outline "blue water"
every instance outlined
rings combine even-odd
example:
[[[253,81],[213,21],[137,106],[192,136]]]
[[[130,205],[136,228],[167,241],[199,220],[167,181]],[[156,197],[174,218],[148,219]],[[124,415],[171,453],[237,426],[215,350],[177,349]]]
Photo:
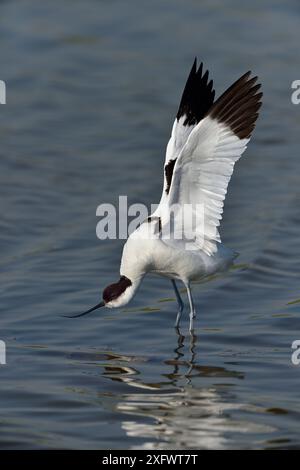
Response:
[[[300,338],[300,284],[300,188],[299,128],[300,106],[291,104],[291,81],[300,79],[299,30],[300,5],[296,0],[240,2],[159,0],[105,1],[12,0],[0,2],[0,78],[7,84],[7,104],[0,106],[0,155],[1,339],[7,343],[7,365],[0,365],[0,446],[5,449],[75,448],[79,449],[126,448],[168,449],[193,448],[299,448],[299,386],[300,368],[291,363],[291,342]],[[165,148],[185,80],[195,54],[204,61],[214,79],[217,95],[248,69],[259,75],[264,90],[264,104],[253,140],[242,160],[237,164],[226,201],[222,229],[223,242],[240,253],[235,269],[194,288],[198,314],[195,338],[187,335],[188,319],[187,311],[180,336],[173,329],[177,308],[170,282],[148,276],[135,299],[125,310],[103,311],[82,319],[68,320],[59,315],[81,311],[98,302],[103,288],[118,277],[123,240],[101,241],[96,237],[96,207],[103,202],[116,203],[119,195],[128,195],[128,202],[158,203],[160,196]]]

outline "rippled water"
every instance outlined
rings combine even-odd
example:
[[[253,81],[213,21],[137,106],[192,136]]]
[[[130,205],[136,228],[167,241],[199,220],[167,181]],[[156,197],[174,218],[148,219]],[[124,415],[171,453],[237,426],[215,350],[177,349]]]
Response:
[[[300,168],[299,145],[300,107],[290,104],[291,82],[300,78],[299,39],[300,4],[295,1],[254,1],[247,5],[237,1],[142,1],[59,1],[14,0],[0,3],[0,36],[1,78],[7,82],[7,105],[0,107],[1,268],[1,339],[7,343],[7,366],[0,366],[1,448],[292,448],[299,447],[299,368],[291,363],[291,341],[299,339],[300,291],[299,281],[300,263]],[[237,165],[226,202],[222,234],[225,243],[241,253],[234,270],[193,288],[198,310],[196,337],[187,336],[187,313],[180,336],[172,329],[177,309],[169,281],[148,277],[131,306],[121,311],[106,311],[78,320],[61,319],[61,314],[76,312],[96,303],[104,286],[116,279],[123,241],[100,242],[95,235],[97,205],[103,202],[116,202],[119,195],[129,194],[129,202],[156,203],[160,197],[164,151],[182,88],[195,54],[210,68],[218,94],[244,71],[252,69],[263,82],[264,105],[255,135],[243,160]]]

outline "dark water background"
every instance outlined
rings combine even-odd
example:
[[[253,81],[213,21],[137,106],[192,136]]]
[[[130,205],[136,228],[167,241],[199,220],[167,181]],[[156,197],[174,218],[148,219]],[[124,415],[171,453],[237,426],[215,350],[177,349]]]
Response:
[[[2,448],[290,448],[300,447],[300,367],[291,364],[291,342],[300,338],[300,303],[287,304],[300,298],[300,246],[300,107],[291,104],[291,82],[300,78],[300,4],[296,0],[259,2],[175,0],[131,1],[63,1],[12,0],[0,2],[0,78],[7,82],[7,105],[0,107],[0,156],[1,338],[7,345],[7,366],[0,366],[0,439]],[[222,232],[224,243],[241,253],[236,269],[193,289],[198,311],[196,336],[191,341],[187,333],[187,311],[181,337],[172,329],[177,309],[169,281],[147,277],[134,302],[125,310],[105,311],[83,319],[67,320],[58,315],[82,310],[97,302],[103,287],[117,278],[123,241],[99,241],[95,234],[97,206],[103,202],[117,203],[118,195],[129,194],[129,202],[157,203],[161,192],[164,151],[185,79],[195,54],[206,63],[214,79],[217,95],[249,68],[258,74],[263,84],[264,105],[255,135],[245,156],[236,167],[226,202]]]

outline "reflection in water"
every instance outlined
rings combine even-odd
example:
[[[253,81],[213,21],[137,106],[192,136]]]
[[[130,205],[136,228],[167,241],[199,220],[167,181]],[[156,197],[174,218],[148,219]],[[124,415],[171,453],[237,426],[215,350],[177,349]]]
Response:
[[[177,342],[173,357],[163,362],[163,366],[168,366],[171,370],[160,375],[161,380],[157,382],[144,381],[142,372],[137,369],[137,365],[132,366],[132,357],[114,355],[109,366],[105,364],[103,376],[112,380],[123,382],[137,390],[132,393],[128,393],[118,398],[116,409],[128,417],[122,421],[122,426],[128,437],[141,437],[143,442],[139,448],[150,449],[173,449],[186,448],[209,449],[221,449],[230,447],[231,439],[234,433],[261,433],[274,431],[271,427],[235,419],[231,414],[234,410],[241,409],[252,412],[255,408],[236,402],[232,383],[213,384],[208,382],[221,378],[244,379],[243,373],[221,367],[204,366],[197,364],[197,335],[190,337],[189,345],[185,346],[185,337],[178,331]]]

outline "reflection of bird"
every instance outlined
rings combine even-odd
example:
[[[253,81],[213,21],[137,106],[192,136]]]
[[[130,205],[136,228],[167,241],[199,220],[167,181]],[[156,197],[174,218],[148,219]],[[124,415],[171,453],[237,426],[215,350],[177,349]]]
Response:
[[[117,404],[110,399],[107,403],[123,415],[122,420],[122,427],[128,437],[132,439],[131,445],[137,446],[144,449],[217,449],[232,448],[235,433],[243,433],[247,442],[250,434],[273,432],[271,427],[251,421],[249,413],[254,410],[256,414],[264,411],[239,402],[234,392],[234,381],[243,380],[244,376],[242,372],[218,367],[199,364],[197,360],[197,339],[195,335],[191,336],[189,348],[185,346],[185,337],[178,334],[178,346],[174,349],[175,355],[162,363],[163,368],[157,381],[153,381],[153,373],[151,364],[146,361],[134,361],[132,357],[123,356],[123,360],[115,356],[109,365],[105,364],[103,376],[112,380],[122,382],[129,388],[116,396]],[[249,414],[242,420],[235,415],[234,410],[244,410]],[[147,380],[147,367],[151,369]],[[154,367],[157,371],[157,362]]]
[[[218,228],[222,215],[224,200],[235,163],[244,151],[254,128],[261,102],[262,93],[258,93],[260,86],[256,81],[257,77],[250,78],[251,72],[247,72],[214,102],[213,81],[208,79],[208,70],[203,75],[203,64],[198,68],[195,60],[185,87],[167,148],[164,170],[164,185],[160,204],[153,214],[130,235],[123,249],[119,281],[105,288],[102,301],[94,307],[83,313],[75,316],[84,315],[102,306],[119,307],[126,305],[134,296],[145,274],[151,272],[171,279],[179,306],[176,323],[178,327],[183,307],[183,303],[175,281],[180,279],[186,287],[190,306],[190,330],[192,330],[195,310],[189,283],[230,267],[236,254],[221,243]]]

